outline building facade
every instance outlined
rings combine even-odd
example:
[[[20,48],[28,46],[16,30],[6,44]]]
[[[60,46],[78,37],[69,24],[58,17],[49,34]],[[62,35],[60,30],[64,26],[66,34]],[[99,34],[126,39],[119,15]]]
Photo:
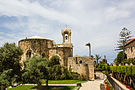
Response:
[[[21,62],[23,62],[23,60],[27,60],[26,59],[31,57],[34,56],[40,56],[48,58],[53,57],[51,56],[55,55],[59,56],[61,61],[60,60],[60,64],[63,66],[66,66],[67,68],[68,62],[67,64],[68,57],[72,57],[73,55],[73,47],[71,41],[71,30],[66,27],[66,28],[62,30],[63,43],[61,44],[55,44],[54,45],[53,40],[46,39],[42,37],[36,36],[31,37],[29,38],[23,39],[19,41],[19,47],[23,50],[23,54],[21,58]]]
[[[126,44],[125,48],[126,48],[125,52],[127,55],[127,59],[131,59],[129,58],[134,59],[135,59],[135,38],[131,38],[133,39],[129,39]]]
[[[69,28],[65,27],[62,31],[61,35],[62,33],[63,43],[61,44],[54,44],[53,40],[46,39],[42,37],[36,36],[31,37],[29,38],[23,39],[19,41],[19,46],[23,51],[23,55],[22,55],[20,63],[24,63],[22,62],[33,56],[40,56],[48,58],[53,57],[51,56],[55,55],[59,56],[60,60],[60,65],[63,66],[67,67],[69,70],[69,67],[73,67],[72,71],[74,72],[78,72],[80,74],[85,76],[87,80],[93,80],[94,76],[94,61],[92,57],[73,57],[73,46],[71,42],[71,30]],[[77,63],[76,61],[77,58]]]

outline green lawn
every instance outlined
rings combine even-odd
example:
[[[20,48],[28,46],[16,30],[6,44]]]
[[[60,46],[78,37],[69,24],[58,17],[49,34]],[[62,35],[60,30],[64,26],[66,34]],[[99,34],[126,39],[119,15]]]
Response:
[[[50,80],[49,79],[48,84],[75,84],[79,82],[82,83],[87,81],[85,80]],[[45,84],[45,80],[42,80],[42,83]]]
[[[48,88],[44,86],[40,87],[38,87],[34,85],[23,85],[21,86],[14,87],[12,88],[7,89],[10,90],[72,90],[77,87],[74,86],[49,86]]]
[[[23,85],[21,86],[14,87],[12,88],[7,89],[10,90],[38,90],[36,89],[40,90],[72,90],[77,87],[73,86],[49,86],[49,88],[48,89],[44,86],[40,87],[40,88],[35,85]],[[76,84],[78,82],[82,83],[87,81],[83,80],[49,80],[48,83],[51,84]],[[45,84],[45,80],[42,80],[42,84]]]

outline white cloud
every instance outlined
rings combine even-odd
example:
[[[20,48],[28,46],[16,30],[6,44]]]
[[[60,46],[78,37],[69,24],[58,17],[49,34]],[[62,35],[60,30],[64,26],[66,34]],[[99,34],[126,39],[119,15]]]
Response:
[[[12,31],[10,31],[11,36],[5,34],[4,40],[7,41],[18,41],[19,39],[34,35],[39,35],[43,36],[47,38],[54,39],[57,43],[61,43],[62,41],[61,33],[61,29],[63,29],[65,24],[69,24],[67,25],[71,28],[72,34],[72,40],[74,47],[74,55],[76,54],[83,55],[87,55],[88,51],[86,46],[84,45],[88,42],[91,42],[92,46],[92,53],[95,54],[97,53],[103,55],[107,55],[111,58],[115,58],[116,54],[113,51],[118,39],[118,35],[122,28],[122,27],[126,27],[130,29],[130,30],[134,30],[135,28],[134,26],[135,22],[134,14],[135,8],[134,9],[135,2],[130,0],[116,1],[117,0],[112,1],[108,0],[109,1],[103,0],[71,0],[0,0],[0,16],[4,15],[8,16],[12,18],[12,16],[17,18],[17,21],[11,22],[7,22],[0,25],[7,28]],[[22,19],[24,18],[22,17],[26,17],[26,21]],[[11,39],[5,38],[7,37],[11,37]],[[12,36],[15,35],[14,39]]]
[[[6,0],[2,1],[2,0],[0,2],[0,11],[1,15],[14,16],[18,16],[16,17],[23,16],[36,16],[36,15],[52,20],[56,20],[63,23],[73,23],[71,22],[76,23],[77,21],[77,20],[71,16],[61,12],[56,11],[50,8],[45,8],[42,6],[37,2],[30,3],[28,0]],[[70,17],[70,21],[69,19]]]

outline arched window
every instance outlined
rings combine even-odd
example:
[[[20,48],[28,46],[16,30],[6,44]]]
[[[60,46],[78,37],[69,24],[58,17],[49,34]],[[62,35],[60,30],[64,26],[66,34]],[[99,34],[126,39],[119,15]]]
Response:
[[[32,54],[32,51],[30,50],[28,50],[26,54],[26,58],[31,58]]]

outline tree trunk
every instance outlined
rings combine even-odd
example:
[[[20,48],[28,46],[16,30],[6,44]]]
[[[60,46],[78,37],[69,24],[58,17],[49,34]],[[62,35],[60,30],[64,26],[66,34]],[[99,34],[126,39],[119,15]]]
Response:
[[[48,79],[46,79],[46,87],[48,87]]]
[[[0,86],[0,90],[7,90],[4,86]]]

